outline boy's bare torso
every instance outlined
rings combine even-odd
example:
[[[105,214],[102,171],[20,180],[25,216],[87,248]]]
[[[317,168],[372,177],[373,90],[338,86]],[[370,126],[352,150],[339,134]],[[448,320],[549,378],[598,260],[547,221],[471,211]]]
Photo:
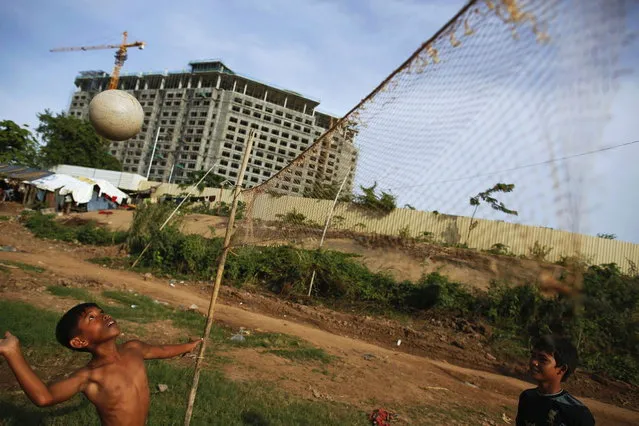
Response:
[[[94,304],[89,303],[78,305],[64,315],[56,329],[58,341],[69,349],[84,350],[92,354],[93,358],[88,365],[62,380],[46,385],[35,373],[24,358],[18,338],[7,331],[0,341],[0,355],[6,359],[18,382],[31,401],[39,407],[51,406],[68,400],[81,391],[95,405],[103,426],[142,426],[146,423],[150,402],[150,395],[146,370],[144,360],[171,358],[191,352],[203,339],[197,338],[183,344],[156,345],[148,344],[138,340],[132,340],[118,346],[115,341],[121,332],[115,320]]]
[[[148,381],[143,355],[130,341],[118,347],[119,357],[117,359],[100,362],[91,361],[87,366],[79,370],[76,374],[86,375],[87,384],[83,392],[89,400],[95,405],[103,426],[136,426],[145,424],[149,410],[150,396]]]

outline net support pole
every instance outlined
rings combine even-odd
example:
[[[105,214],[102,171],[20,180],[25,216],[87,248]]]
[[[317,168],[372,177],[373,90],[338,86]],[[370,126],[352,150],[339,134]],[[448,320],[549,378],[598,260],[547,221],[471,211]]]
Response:
[[[349,169],[342,182],[333,201],[332,205],[327,215],[322,235],[318,246],[318,250],[322,248],[324,242],[328,227],[332,218],[337,203],[346,182],[352,171],[353,168]],[[316,274],[316,269],[314,269],[311,278],[308,293],[309,298],[312,292],[314,281]]]
[[[207,343],[213,322],[214,309],[220,288],[225,265],[226,259],[230,250],[230,245],[238,202],[246,169],[252,148],[255,135],[255,131],[251,131],[243,156],[238,178],[235,186],[232,204],[225,235],[223,249],[218,261],[218,265],[213,292],[211,296],[203,338],[196,362],[193,380],[188,400],[184,423],[184,426],[189,426],[190,424],[197,392],[202,365],[205,355]]]
[[[149,161],[149,165],[147,170],[146,179],[148,180],[150,173],[151,167],[154,160],[154,157],[159,137],[161,129],[161,127],[158,127],[152,151],[150,160]]]
[[[192,195],[194,191],[204,180],[211,172],[217,165],[217,163],[215,163],[194,186],[192,186],[188,193],[159,228],[160,231],[166,226],[175,214],[188,199]],[[135,268],[135,267],[139,261],[149,248],[151,243],[149,242],[144,248],[133,264],[132,263],[131,269]]]

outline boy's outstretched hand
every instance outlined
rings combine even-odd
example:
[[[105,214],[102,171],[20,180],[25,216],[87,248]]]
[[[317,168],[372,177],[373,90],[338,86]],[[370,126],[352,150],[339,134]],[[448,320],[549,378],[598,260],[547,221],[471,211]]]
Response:
[[[203,342],[203,338],[199,337],[190,337],[190,340],[189,345],[191,345],[190,353],[191,352],[202,342]]]
[[[0,339],[0,354],[5,356],[9,355],[13,353],[18,353],[20,349],[19,339],[13,335],[8,331],[4,334],[4,339]]]

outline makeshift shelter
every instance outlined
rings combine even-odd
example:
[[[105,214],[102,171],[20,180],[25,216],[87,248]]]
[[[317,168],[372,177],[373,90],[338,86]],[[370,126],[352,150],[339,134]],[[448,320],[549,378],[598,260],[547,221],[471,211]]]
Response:
[[[92,199],[93,185],[79,180],[67,175],[59,174],[53,174],[34,180],[28,183],[30,187],[25,198],[25,204],[29,206],[37,204],[44,204],[46,207],[55,209],[57,211],[62,210],[66,204],[72,203],[79,205],[88,203]]]
[[[42,203],[48,207],[53,208],[57,211],[69,209],[71,203],[77,210],[86,211],[92,211],[110,209],[115,209],[129,197],[110,183],[101,179],[78,178],[63,174],[53,174],[30,182],[31,189],[26,199],[26,204],[33,204]]]
[[[23,202],[25,193],[29,187],[25,183],[53,174],[52,172],[20,165],[4,164],[0,163],[0,187],[2,191],[2,195],[1,200],[6,201],[14,201]]]
[[[108,181],[101,179],[82,177],[77,177],[78,180],[94,185],[91,199],[87,204],[87,211],[93,211],[118,208],[116,206],[123,203],[128,199],[128,195],[121,191]]]
[[[100,169],[69,165],[59,165],[51,168],[52,172],[70,175],[76,177],[85,177],[97,181],[106,181],[116,187],[126,191],[138,191],[141,183],[148,180],[144,177],[138,174]]]
[[[19,181],[29,181],[47,176],[54,173],[49,171],[29,167],[20,165],[0,164],[0,177],[10,180]]]

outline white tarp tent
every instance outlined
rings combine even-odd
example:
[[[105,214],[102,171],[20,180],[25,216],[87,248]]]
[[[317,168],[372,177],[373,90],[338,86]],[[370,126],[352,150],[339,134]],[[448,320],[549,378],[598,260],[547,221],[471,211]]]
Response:
[[[100,179],[81,177],[78,178],[64,174],[54,174],[29,182],[37,188],[52,192],[58,190],[61,195],[71,194],[75,203],[80,204],[88,203],[92,199],[94,186],[99,186],[99,192],[98,196],[105,194],[110,197],[114,197],[117,204],[121,204],[124,200],[128,198],[128,195],[120,190],[108,181]]]
[[[86,177],[95,180],[105,180],[107,181],[116,187],[129,191],[138,191],[140,188],[140,183],[148,181],[145,177],[133,173],[121,172],[76,166],[68,165],[59,165],[49,169],[53,172],[65,174],[73,176],[77,176]]]
[[[111,197],[115,197],[115,203],[122,204],[123,200],[128,198],[127,194],[121,191],[111,183],[103,179],[92,178],[82,177],[77,177],[78,180],[96,185],[100,188],[99,195],[105,194]]]
[[[54,192],[58,190],[61,195],[71,194],[75,203],[80,204],[88,203],[92,199],[93,189],[93,184],[79,180],[71,176],[63,174],[54,174],[29,182],[25,182],[33,185],[39,189]]]

